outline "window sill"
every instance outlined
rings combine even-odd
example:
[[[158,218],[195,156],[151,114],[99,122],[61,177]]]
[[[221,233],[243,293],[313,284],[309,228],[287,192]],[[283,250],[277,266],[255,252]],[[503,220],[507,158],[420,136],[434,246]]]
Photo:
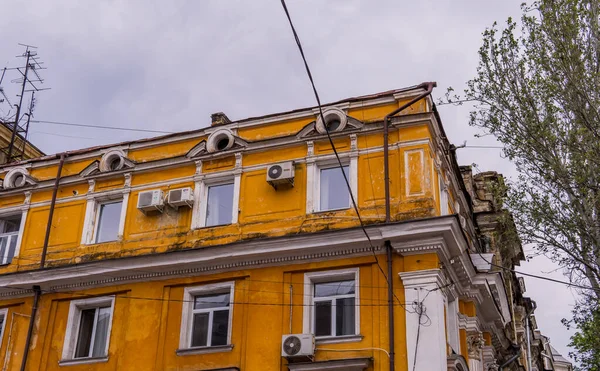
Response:
[[[345,343],[358,342],[362,341],[363,337],[363,336],[359,334],[357,335],[336,336],[332,336],[316,338],[315,341],[316,344],[328,344]]]
[[[108,360],[108,356],[104,356],[106,357],[94,357],[86,358],[68,359],[64,359],[59,361],[59,366],[65,366],[76,365],[94,363],[98,363],[107,362]]]
[[[344,211],[352,209],[352,208],[351,204],[350,206],[341,208],[330,209],[324,210],[315,210],[311,213],[314,214],[321,214],[325,213],[334,212]]]
[[[191,348],[179,349],[176,350],[176,354],[179,356],[191,355],[200,354],[204,354],[222,352],[228,352],[233,349],[233,345],[231,343],[230,345],[216,346],[195,347]]]

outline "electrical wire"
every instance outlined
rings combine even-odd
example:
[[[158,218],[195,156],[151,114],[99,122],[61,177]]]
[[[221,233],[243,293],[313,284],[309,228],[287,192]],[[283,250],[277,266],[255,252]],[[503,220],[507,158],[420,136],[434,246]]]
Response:
[[[97,295],[92,295],[88,293],[82,293],[74,291],[64,291],[42,290],[42,293],[47,294],[62,294],[85,298],[101,296],[108,296],[125,299],[176,303],[191,303],[195,302],[194,300],[176,299],[168,299],[156,297],[151,297],[131,295],[115,294],[108,293]],[[296,307],[314,307],[318,303],[311,303],[307,304],[301,303],[293,304],[295,303],[267,302],[237,301],[232,300],[228,302],[231,305],[243,305],[266,306],[274,306],[287,307],[291,306]],[[356,302],[353,304],[336,304],[337,306],[350,307],[384,307],[388,306],[387,299],[385,303],[366,303]],[[210,301],[204,300],[203,303],[223,304],[223,301]],[[245,290],[248,291],[253,291],[257,292],[268,293],[268,291],[260,290]],[[244,289],[236,288],[236,292],[239,290],[244,291]],[[18,287],[11,286],[11,288],[22,289]],[[24,290],[32,291],[31,289],[21,288]],[[395,305],[402,306],[401,304],[397,304]]]
[[[152,133],[167,134],[171,134],[176,133],[171,131],[158,130],[146,129],[141,129],[122,127],[118,127],[97,125],[83,124],[63,122],[42,120],[31,120],[30,123],[40,123],[56,125],[60,125],[78,127],[82,127],[103,129],[124,131],[143,132]]]
[[[538,279],[561,284],[572,287],[600,292],[600,290],[590,286],[581,285],[546,277],[523,272],[501,266],[488,261],[482,254],[478,252],[478,254],[484,261],[492,266],[517,274]]]
[[[374,347],[365,348],[351,349],[342,349],[324,348],[316,347],[315,350],[318,351],[324,351],[343,352],[354,351],[375,350],[381,351],[384,352],[390,359],[390,355],[389,352],[382,348]]]
[[[307,75],[310,81],[313,92],[318,106],[319,114],[324,125],[325,131],[330,144],[338,163],[347,187],[353,207],[356,213],[362,230],[368,241],[376,263],[381,273],[389,285],[390,283],[388,278],[380,264],[370,237],[366,230],[353,193],[347,176],[343,169],[343,165],[330,133],[324,117],[320,98],[314,82],[314,80],[304,53],[302,45],[291,18],[290,14],[286,5],[285,0],[281,0],[282,6],[287,18],[295,39],[296,44],[301,55]],[[400,301],[394,292],[394,296],[399,303]]]

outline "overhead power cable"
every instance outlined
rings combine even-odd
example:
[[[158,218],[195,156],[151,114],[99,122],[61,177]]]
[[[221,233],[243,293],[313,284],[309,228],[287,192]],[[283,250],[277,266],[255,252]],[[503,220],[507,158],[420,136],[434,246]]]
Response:
[[[572,287],[600,292],[600,290],[593,287],[584,285],[576,284],[547,277],[537,275],[523,272],[501,266],[488,261],[481,253],[477,253],[484,261],[492,266],[517,274],[538,279],[561,284]]]
[[[32,120],[29,122],[36,123],[41,123],[54,125],[58,125],[78,127],[82,127],[102,129],[124,131],[143,132],[165,134],[171,134],[176,133],[171,131],[158,130],[148,129],[142,129],[122,127],[118,127],[97,125],[83,124],[63,122],[42,120]]]
[[[350,196],[351,201],[358,218],[362,230],[367,239],[379,270],[389,285],[389,279],[383,270],[379,263],[379,260],[375,252],[375,248],[366,230],[361,216],[347,176],[343,168],[344,167],[334,143],[324,117],[320,98],[314,82],[314,80],[305,56],[301,42],[292,21],[290,14],[286,5],[285,0],[281,0],[281,3],[294,36],[296,44],[301,55],[307,75],[310,81],[312,88],[318,107],[320,117],[324,125],[329,142],[336,158]],[[394,292],[394,294],[399,303],[400,301]]]

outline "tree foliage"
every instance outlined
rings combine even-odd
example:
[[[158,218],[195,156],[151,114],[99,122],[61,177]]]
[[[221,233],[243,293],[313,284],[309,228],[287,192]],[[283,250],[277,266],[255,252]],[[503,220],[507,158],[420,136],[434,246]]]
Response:
[[[559,263],[569,275],[571,282],[592,287],[577,308],[571,323],[579,328],[578,332],[572,339],[572,345],[580,352],[578,360],[584,369],[597,370],[599,349],[585,346],[597,344],[596,335],[600,319],[596,308],[600,297],[600,34],[598,23],[599,0],[541,0],[529,5],[523,4],[520,26],[512,19],[508,19],[505,29],[501,29],[495,24],[483,33],[483,44],[479,52],[480,61],[475,78],[469,81],[463,99],[474,102],[475,107],[470,116],[470,124],[494,135],[504,146],[504,153],[517,167],[520,176],[511,182],[505,202],[513,214],[523,242],[535,245],[540,251]]]

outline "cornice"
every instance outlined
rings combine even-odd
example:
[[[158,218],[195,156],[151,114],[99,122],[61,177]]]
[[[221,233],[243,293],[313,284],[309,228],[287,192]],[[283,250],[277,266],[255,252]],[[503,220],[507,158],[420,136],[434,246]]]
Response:
[[[45,290],[62,290],[68,288],[109,284],[113,282],[126,282],[181,275],[199,274],[220,271],[228,271],[272,265],[280,265],[306,261],[318,261],[343,257],[371,255],[373,252],[361,228],[346,229],[273,238],[249,240],[225,245],[211,246],[165,253],[98,261],[89,263],[32,271],[7,274],[0,276],[0,287],[17,290],[39,284]],[[384,241],[384,236],[391,237],[403,235],[403,239],[420,239],[423,231],[429,230],[433,225],[450,227],[456,221],[451,216],[398,223],[366,226],[366,228],[376,252],[379,252]]]

